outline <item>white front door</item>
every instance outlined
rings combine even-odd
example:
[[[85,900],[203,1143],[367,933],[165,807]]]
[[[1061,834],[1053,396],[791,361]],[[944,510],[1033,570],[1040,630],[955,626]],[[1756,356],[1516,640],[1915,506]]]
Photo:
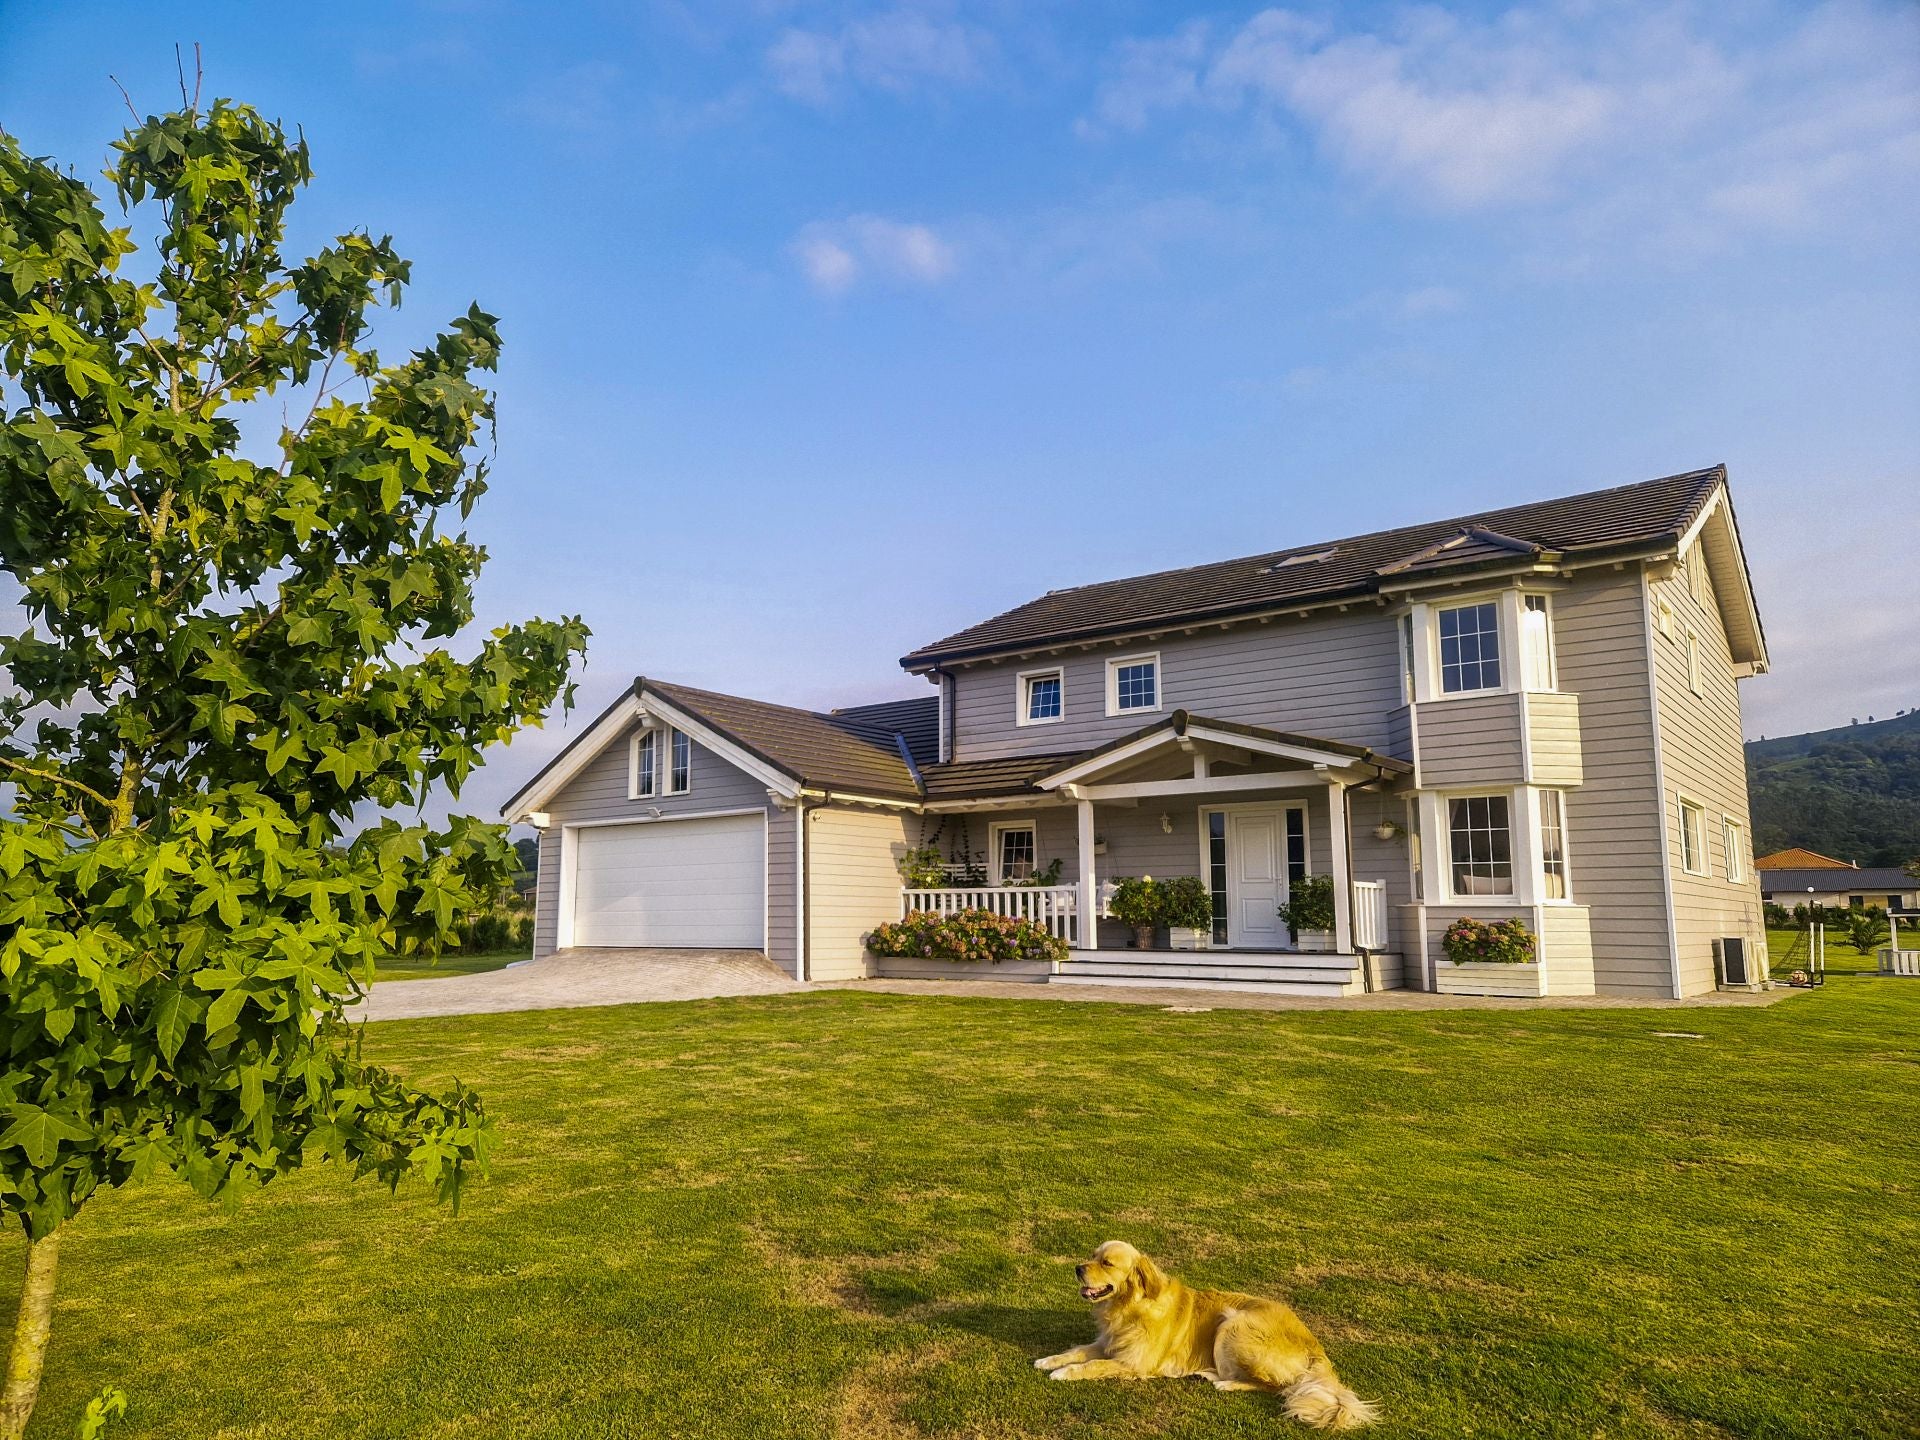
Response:
[[[1288,944],[1287,930],[1277,911],[1288,894],[1288,877],[1285,810],[1229,811],[1227,829],[1228,943],[1236,948],[1281,949]]]

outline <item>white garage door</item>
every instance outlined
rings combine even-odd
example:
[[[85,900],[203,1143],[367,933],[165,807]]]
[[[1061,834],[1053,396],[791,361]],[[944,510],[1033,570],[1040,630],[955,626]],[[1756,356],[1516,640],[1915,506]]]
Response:
[[[573,946],[593,947],[728,948],[763,949],[765,942],[765,820],[759,814],[584,828],[574,832],[575,849]]]

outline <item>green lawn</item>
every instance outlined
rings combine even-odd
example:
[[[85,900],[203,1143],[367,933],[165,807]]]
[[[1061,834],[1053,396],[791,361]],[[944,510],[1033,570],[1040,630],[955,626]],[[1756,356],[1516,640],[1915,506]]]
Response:
[[[1828,925],[1826,932],[1826,965],[1828,974],[1876,974],[1878,966],[1877,951],[1859,952],[1847,940],[1842,926],[1835,923]],[[1770,961],[1774,978],[1782,980],[1795,969],[1805,969],[1807,962],[1807,935],[1804,927],[1783,929],[1771,928],[1767,930]],[[1905,948],[1920,947],[1920,926],[1902,918],[1900,925],[1901,945]]]
[[[474,954],[450,953],[433,962],[417,956],[392,956],[376,967],[375,982],[420,980],[486,972],[531,958],[531,952],[522,948]]]
[[[455,1218],[412,1189],[396,1198],[325,1169],[294,1177],[228,1212],[163,1182],[97,1201],[71,1229],[39,1437],[68,1437],[85,1396],[112,1382],[134,1399],[125,1435],[183,1437],[843,1437],[854,1440],[1272,1436],[1293,1433],[1270,1396],[1218,1394],[1200,1383],[1058,1384],[1028,1364],[1087,1335],[1068,1264],[1105,1237],[1131,1238],[1191,1280],[1289,1295],[1360,1392],[1385,1404],[1392,1437],[1911,1437],[1919,1426],[1920,982],[1846,978],[1765,1009],[1267,1013],[832,993],[370,1026],[368,1049],[426,1080],[458,1075],[483,1087],[501,1127],[493,1173]]]

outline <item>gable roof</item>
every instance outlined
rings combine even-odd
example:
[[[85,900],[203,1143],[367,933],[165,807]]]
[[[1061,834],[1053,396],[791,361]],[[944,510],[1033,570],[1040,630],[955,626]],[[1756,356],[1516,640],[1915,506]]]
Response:
[[[1811,869],[1849,870],[1856,868],[1852,862],[1835,859],[1801,847],[1791,847],[1755,859],[1755,867],[1760,870]]]
[[[1457,573],[1528,563],[1552,563],[1681,542],[1727,482],[1724,465],[1630,485],[1194,567],[1059,590],[915,650],[900,660],[911,671],[1045,644],[1116,636],[1183,621],[1227,619],[1352,595],[1365,595],[1438,572]]]
[[[931,753],[935,743],[925,739],[930,724],[937,724],[937,697],[856,707],[826,714],[641,677],[530,780],[501,809],[511,822],[539,810],[591,758],[624,734],[651,706],[695,730],[695,738],[788,792],[814,788],[891,800],[918,801],[923,791],[916,767],[921,753]]]

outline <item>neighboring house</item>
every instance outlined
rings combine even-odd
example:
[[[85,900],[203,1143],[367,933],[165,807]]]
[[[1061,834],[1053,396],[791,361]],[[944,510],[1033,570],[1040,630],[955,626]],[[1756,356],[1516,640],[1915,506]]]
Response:
[[[1790,908],[1804,903],[1836,908],[1861,908],[1875,905],[1897,913],[1920,910],[1920,881],[1901,867],[1864,868],[1823,866],[1803,869],[1770,869],[1761,872],[1760,883],[1764,900]]]
[[[1766,648],[1722,467],[1626,487],[1056,592],[909,653],[900,664],[936,687],[936,695],[821,714],[642,678],[505,807],[541,831],[536,953],[586,945],[761,949],[799,978],[824,981],[868,973],[863,936],[907,909],[982,904],[1036,918],[1073,943],[1060,977],[1135,984],[1179,979],[1342,991],[1447,981],[1440,936],[1455,917],[1522,918],[1541,940],[1543,990],[1686,996],[1714,989],[1721,958],[1764,974],[1760,891],[1751,849],[1737,682],[1767,668]],[[1130,951],[1126,928],[1097,918],[1110,881],[1135,874],[1202,876],[1215,897],[1212,955]],[[1297,953],[1276,908],[1305,875],[1333,876],[1337,919],[1318,956]],[[904,893],[898,858],[931,842],[951,864],[946,888]],[[1058,884],[1034,885],[1057,860]]]
[[[1808,870],[1812,869],[1845,870],[1856,868],[1854,862],[1832,858],[1804,848],[1794,847],[1770,853],[1755,860],[1755,867],[1761,871],[1776,870]]]

